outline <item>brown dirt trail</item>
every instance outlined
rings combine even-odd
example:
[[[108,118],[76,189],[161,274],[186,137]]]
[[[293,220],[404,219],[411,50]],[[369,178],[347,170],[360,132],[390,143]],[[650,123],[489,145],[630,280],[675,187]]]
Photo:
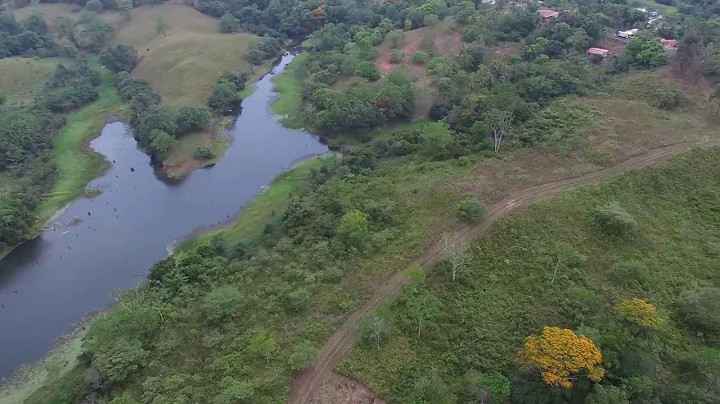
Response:
[[[672,156],[697,147],[706,147],[720,145],[720,139],[706,139],[655,148],[643,154],[628,159],[614,166],[581,176],[548,183],[512,193],[501,201],[491,206],[482,220],[474,226],[466,226],[458,229],[455,236],[462,243],[466,243],[490,228],[493,223],[512,212],[539,200],[548,198],[560,192],[586,185],[594,184],[619,174],[629,169],[645,167],[664,160]],[[317,358],[309,368],[296,376],[288,400],[289,404],[308,404],[314,392],[331,373],[333,369],[346,354],[355,342],[361,321],[384,300],[392,297],[399,291],[401,286],[409,281],[406,271],[401,271],[389,279],[385,285],[377,290],[370,300],[348,318],[323,345]],[[435,245],[427,250],[416,263],[425,270],[443,257],[440,245]]]

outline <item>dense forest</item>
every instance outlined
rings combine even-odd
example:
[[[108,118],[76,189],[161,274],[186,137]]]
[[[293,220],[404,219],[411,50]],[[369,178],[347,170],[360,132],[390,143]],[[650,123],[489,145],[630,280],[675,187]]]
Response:
[[[272,0],[268,2],[199,0],[194,7],[218,19],[221,32],[247,31],[266,37],[249,56],[255,63],[277,54],[282,40],[308,37],[299,68],[294,69],[301,99],[297,120],[325,136],[353,140],[341,157],[330,157],[260,233],[240,243],[217,237],[209,243],[177,252],[152,266],[147,283],[115,296],[119,304],[97,317],[88,330],[80,365],[49,391],[43,390],[29,402],[190,403],[277,403],[286,400],[293,374],[311,364],[323,342],[369,295],[356,286],[374,277],[384,280],[393,262],[411,262],[421,251],[434,218],[470,224],[481,219],[486,207],[471,194],[458,201],[424,185],[513,149],[572,148],[578,126],[596,112],[589,108],[568,108],[558,99],[576,99],[601,91],[615,79],[672,62],[688,81],[720,74],[717,16],[696,10],[714,5],[688,2],[657,25],[647,25],[647,15],[621,1],[548,1],[542,6],[564,11],[541,25],[535,4],[517,8],[439,0],[397,2]],[[717,403],[720,399],[718,278],[711,270],[717,257],[718,152],[705,152],[547,203],[503,223],[458,255],[450,255],[425,276],[417,270],[398,298],[373,314],[363,325],[362,342],[340,368],[394,403]],[[102,53],[103,62],[114,71],[118,94],[130,104],[130,120],[140,144],[160,156],[172,147],[173,137],[207,124],[210,110],[194,106],[171,112],[145,81],[128,75],[138,58],[131,48],[117,46]],[[461,39],[457,54],[443,52],[429,39],[408,55],[399,48],[405,34],[451,22]],[[32,108],[3,115],[3,120],[38,109],[55,118],[68,100],[46,103],[69,90],[51,84],[86,65],[78,61],[76,68],[60,68]],[[207,106],[219,114],[232,107],[248,76],[231,74],[220,77]],[[616,30],[640,27],[623,51],[603,60],[588,57],[584,52]],[[653,106],[666,112],[679,111],[686,101],[681,90],[659,87],[649,95]],[[7,165],[8,173],[38,159],[47,159],[46,185],[53,171],[45,147]],[[391,64],[414,67],[381,72],[375,61],[383,44],[390,44]],[[431,122],[385,132],[389,135],[375,138],[373,131],[420,116]],[[679,39],[678,49],[672,59],[657,37]],[[75,86],[77,101],[89,99],[93,77],[89,86]],[[517,52],[498,54],[492,50],[505,43],[518,43]],[[426,112],[420,108],[426,93],[436,94]],[[0,127],[46,128],[24,122]],[[550,227],[544,219],[564,223],[563,228]],[[28,212],[33,208],[18,198],[16,203]],[[648,205],[654,216],[640,212]]]

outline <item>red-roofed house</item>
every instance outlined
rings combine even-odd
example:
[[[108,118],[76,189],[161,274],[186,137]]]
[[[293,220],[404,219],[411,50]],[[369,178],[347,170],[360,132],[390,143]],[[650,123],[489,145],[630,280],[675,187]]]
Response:
[[[548,9],[541,9],[536,12],[542,21],[544,23],[548,22],[550,19],[555,18],[559,16],[559,12],[557,11],[552,10]]]
[[[677,49],[678,44],[678,40],[670,39],[661,39],[661,42],[665,48],[669,50],[673,50]]]
[[[603,57],[603,58],[609,55],[610,51],[606,49],[593,47],[588,49],[586,52],[589,55],[593,55]]]

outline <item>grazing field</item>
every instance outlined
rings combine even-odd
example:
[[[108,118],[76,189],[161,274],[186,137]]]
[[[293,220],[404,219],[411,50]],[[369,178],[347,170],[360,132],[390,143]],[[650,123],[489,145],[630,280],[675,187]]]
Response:
[[[301,114],[302,108],[302,87],[300,81],[299,73],[307,59],[307,54],[303,53],[295,57],[292,62],[288,65],[283,73],[273,78],[274,86],[274,91],[278,93],[276,99],[271,103],[270,108],[272,113],[281,117],[280,122],[285,126],[292,129],[299,129],[303,126]]]
[[[249,46],[257,37],[246,34],[236,34],[232,35],[189,32],[182,32],[158,38],[144,45],[145,49],[140,52],[142,60],[132,73],[149,81],[150,86],[161,94],[165,103],[173,107],[185,105],[205,105],[218,77],[225,71],[236,73],[245,71],[254,72],[254,68],[243,58]]]
[[[32,101],[33,90],[42,85],[53,71],[60,61],[59,59],[41,59],[19,58],[7,58],[5,59],[0,59],[0,93],[7,97],[8,103],[15,104],[26,103]]]

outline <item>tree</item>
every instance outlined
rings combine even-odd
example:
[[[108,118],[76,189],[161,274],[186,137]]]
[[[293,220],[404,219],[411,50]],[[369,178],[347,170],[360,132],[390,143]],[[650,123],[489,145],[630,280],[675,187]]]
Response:
[[[132,337],[123,336],[99,347],[93,353],[92,363],[98,370],[103,377],[111,382],[122,382],[128,379],[129,376],[144,366],[148,356],[148,352],[143,348],[141,342],[137,339]]]
[[[448,125],[444,122],[433,122],[424,126],[421,131],[422,140],[427,154],[439,160],[447,157],[448,153],[447,148],[453,140],[453,138]]]
[[[205,146],[198,146],[195,151],[194,154],[195,158],[203,160],[206,160],[211,159],[215,157],[215,154],[213,150]]]
[[[592,391],[585,399],[584,404],[629,404],[630,402],[627,393],[621,389],[612,385],[608,386],[604,386],[600,384],[595,384]]]
[[[103,7],[102,3],[98,0],[89,0],[85,5],[85,10],[97,13],[101,13],[103,11]]]
[[[469,251],[468,248],[462,245],[462,241],[458,238],[447,233],[442,235],[442,249],[444,258],[448,260],[451,266],[452,280],[455,281],[458,273],[470,263],[472,259],[472,255]]]
[[[145,113],[141,115],[138,125],[135,127],[136,135],[147,144],[147,141],[150,140],[150,135],[153,131],[158,130],[163,131],[170,135],[174,135],[177,130],[176,118],[174,112],[164,105],[152,105]]]
[[[232,83],[225,82],[221,82],[216,84],[213,92],[208,99],[208,106],[214,111],[220,113],[225,113],[233,109],[240,100],[240,98],[237,94],[237,90]]]
[[[421,51],[417,51],[412,55],[411,59],[412,63],[422,65],[428,62],[429,58],[429,55],[425,52]]]
[[[88,11],[83,14],[77,23],[66,17],[62,17],[60,30],[63,36],[66,36],[76,47],[93,51],[98,51],[104,47],[109,40],[113,30],[112,26],[102,19],[97,13]]]
[[[318,355],[319,351],[313,344],[308,341],[304,341],[299,344],[294,346],[292,353],[289,358],[291,368],[294,370],[302,370],[307,368]]]
[[[685,322],[694,329],[699,330],[710,335],[717,335],[720,331],[720,288],[709,287],[684,292],[679,299],[679,310],[682,317]]]
[[[441,302],[434,294],[422,287],[416,286],[405,288],[404,295],[404,302],[409,316],[417,322],[417,338],[420,338],[423,325],[428,325],[433,324],[439,313]]]
[[[102,63],[112,72],[117,73],[122,71],[131,72],[137,64],[139,60],[137,51],[132,46],[126,45],[118,45],[115,47],[106,49],[100,56]]]
[[[149,147],[152,154],[160,160],[165,160],[177,144],[177,139],[172,136],[166,132],[162,130],[155,130],[150,133],[150,143]]]
[[[484,205],[474,196],[469,195],[464,197],[458,205],[457,213],[461,220],[466,220],[472,222],[478,222],[482,218],[485,213],[486,209]]]
[[[462,383],[463,385],[460,403],[504,403],[509,398],[511,391],[511,387],[508,378],[498,372],[482,373],[471,372],[464,377]]]
[[[206,107],[192,106],[187,105],[180,108],[176,117],[177,127],[177,134],[183,134],[204,129],[209,125],[211,118],[211,113]]]
[[[220,20],[219,25],[219,31],[222,33],[233,33],[239,30],[240,26],[239,20],[229,13],[225,13]]]
[[[377,80],[382,76],[374,63],[369,61],[363,61],[358,63],[355,75],[368,79],[370,81],[375,81]]]
[[[619,314],[632,323],[644,329],[657,329],[664,323],[664,319],[657,313],[654,306],[641,299],[634,298],[632,299],[623,300],[615,307]]]
[[[602,355],[600,351],[589,338],[582,336],[578,337],[572,330],[555,327],[544,327],[540,335],[527,337],[523,350],[518,354],[518,360],[525,369],[538,370],[544,382],[549,385],[571,388],[574,381],[579,373],[584,372],[591,381],[600,381],[604,375],[604,370],[602,366]]]
[[[45,36],[49,33],[49,29],[45,20],[42,14],[38,12],[33,12],[28,18],[23,21],[23,29],[31,31],[41,36]]]
[[[164,15],[163,16],[162,14],[157,16],[156,21],[156,35],[160,35],[162,32],[163,36],[166,36],[166,31],[168,28],[168,24],[166,19]]]
[[[503,140],[508,136],[508,132],[513,121],[513,113],[508,110],[502,110],[493,108],[485,113],[485,120],[492,132],[493,138],[494,152],[499,154],[500,147]]]
[[[131,11],[133,8],[133,1],[131,0],[116,0],[116,4],[119,11],[120,10],[124,17],[129,21],[132,17]]]
[[[632,216],[615,202],[612,202],[597,208],[595,214],[595,219],[598,224],[607,234],[617,236],[622,236],[627,234],[635,228],[636,223]]]
[[[128,392],[126,392],[122,394],[118,396],[117,396],[110,401],[110,404],[141,404],[133,398]]]
[[[202,306],[202,310],[207,320],[213,323],[218,323],[232,319],[240,315],[240,309],[242,305],[243,298],[241,294],[235,287],[229,286],[221,286],[210,291],[203,299]]]
[[[337,236],[348,246],[359,249],[363,248],[369,233],[368,222],[366,215],[362,212],[358,210],[353,210],[342,216],[339,226],[336,231]]]
[[[274,333],[270,332],[262,331],[257,333],[249,340],[248,352],[264,357],[267,363],[269,363],[270,357],[278,348]]]
[[[626,49],[626,53],[636,64],[647,67],[656,67],[666,63],[667,61],[667,53],[662,44],[646,32],[641,32],[632,37],[632,38],[628,43]]]
[[[368,342],[374,341],[378,349],[380,348],[380,344],[383,337],[383,335],[387,333],[388,327],[387,320],[382,316],[378,314],[374,314],[374,315],[367,319],[363,322],[361,334],[364,340]]]

